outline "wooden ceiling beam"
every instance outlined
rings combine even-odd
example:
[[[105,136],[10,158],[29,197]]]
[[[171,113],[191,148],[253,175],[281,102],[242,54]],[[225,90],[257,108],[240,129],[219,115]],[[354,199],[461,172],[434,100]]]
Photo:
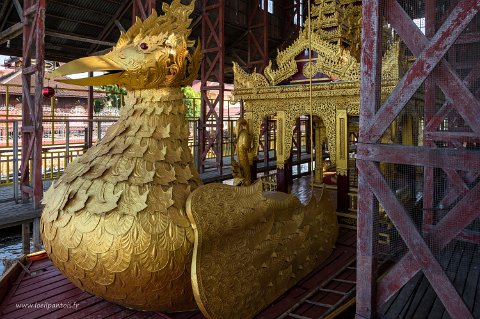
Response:
[[[103,29],[103,26],[98,24],[93,23],[81,20],[69,18],[64,17],[49,13],[47,13],[46,16],[49,17],[67,21],[77,23],[86,25],[91,26],[97,28]]]
[[[48,0],[50,4],[50,2],[52,2],[62,6],[72,8],[85,12],[90,12],[96,14],[105,16],[112,17],[112,14],[107,13],[109,12],[99,11],[95,10],[79,6],[69,3],[66,1],[52,0]]]
[[[0,45],[22,34],[23,30],[23,22],[19,22],[14,25],[8,28],[1,32],[0,33]]]
[[[24,16],[23,9],[19,1],[20,0],[12,0],[17,12],[19,16],[21,21],[23,22]]]
[[[112,42],[102,41],[95,39],[78,36],[64,33],[62,33],[50,30],[45,30],[45,35],[71,40],[99,45],[110,46],[116,45]]]
[[[9,5],[9,1],[7,0],[4,3],[0,12],[0,30],[2,30],[4,29],[7,22],[9,16],[13,8],[13,6]]]
[[[120,18],[124,16],[127,10],[132,4],[131,0],[123,0],[120,6],[117,10],[114,15],[97,38],[100,41],[104,39],[107,35],[111,33],[113,28],[116,24],[115,21],[120,20]],[[89,50],[89,54],[97,50],[98,50],[98,45],[92,45]],[[114,43],[112,46],[115,45]]]
[[[116,19],[117,20],[114,20],[115,25],[118,27],[121,32],[127,32],[127,31],[120,22],[120,21]]]

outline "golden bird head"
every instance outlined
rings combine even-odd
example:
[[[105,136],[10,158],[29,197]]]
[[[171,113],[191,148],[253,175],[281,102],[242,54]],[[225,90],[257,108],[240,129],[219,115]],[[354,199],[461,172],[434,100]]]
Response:
[[[195,48],[195,42],[187,40],[191,32],[189,27],[191,23],[190,15],[194,8],[194,0],[188,5],[181,4],[179,0],[174,0],[171,5],[165,3],[162,5],[163,15],[158,16],[155,10],[144,22],[139,17],[127,32],[122,32],[116,46],[107,54],[100,56],[93,56],[77,59],[61,66],[46,76],[51,79],[62,76],[85,72],[103,71],[108,73],[99,76],[77,79],[59,79],[56,81],[78,85],[97,86],[115,84],[125,87],[129,90],[168,87],[175,87],[190,84],[197,76],[200,64],[201,55],[200,42]]]

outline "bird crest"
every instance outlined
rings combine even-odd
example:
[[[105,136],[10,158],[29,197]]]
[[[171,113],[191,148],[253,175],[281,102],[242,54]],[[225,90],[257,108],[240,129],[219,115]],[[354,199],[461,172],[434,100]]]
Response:
[[[110,84],[116,84],[129,90],[146,89],[152,89],[190,85],[197,76],[199,70],[201,57],[201,48],[199,39],[195,48],[195,41],[187,40],[191,32],[190,25],[192,21],[189,17],[193,10],[195,1],[187,5],[183,5],[179,0],[175,0],[169,5],[164,3],[162,7],[163,14],[159,15],[154,9],[150,16],[143,21],[138,16],[136,21],[126,32],[122,32],[118,41],[111,51],[104,55],[87,57],[72,61],[60,67],[48,75],[49,79],[81,72],[99,71],[108,72],[103,75],[80,79],[62,79],[58,81],[72,84],[98,86]]]
[[[174,0],[171,5],[163,2],[162,9],[164,14],[159,16],[155,9],[147,19],[143,21],[137,16],[136,21],[126,32],[122,31],[119,39],[116,44],[115,48],[121,48],[129,44],[138,43],[145,37],[156,36],[160,35],[161,40],[167,45],[171,43],[165,43],[168,38],[172,39],[171,35],[179,41],[183,39],[188,43],[188,47],[193,47],[195,41],[188,41],[188,37],[191,32],[190,25],[192,20],[189,17],[193,11],[195,2],[193,1],[188,5],[184,5],[178,0]]]

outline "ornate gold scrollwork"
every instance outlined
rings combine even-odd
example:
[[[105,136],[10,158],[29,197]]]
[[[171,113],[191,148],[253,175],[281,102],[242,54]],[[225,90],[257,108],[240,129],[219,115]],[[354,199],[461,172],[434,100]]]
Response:
[[[277,192],[263,192],[263,182],[259,181],[249,187],[235,187],[219,184],[209,184],[195,190],[187,203],[187,213],[194,229],[196,238],[192,264],[192,284],[196,301],[205,316],[214,319],[237,319],[251,318],[291,287],[330,255],[337,237],[338,229],[337,219],[335,215],[335,195],[333,191],[324,189],[319,203],[314,199],[305,207],[293,195]]]
[[[248,121],[241,117],[237,122],[236,129],[236,137],[234,142],[235,148],[235,152],[237,156],[238,162],[232,159],[232,174],[234,178],[234,185],[236,186],[241,185],[246,186],[250,185],[252,181],[250,169],[251,161],[249,157],[252,150],[252,134],[250,133]]]

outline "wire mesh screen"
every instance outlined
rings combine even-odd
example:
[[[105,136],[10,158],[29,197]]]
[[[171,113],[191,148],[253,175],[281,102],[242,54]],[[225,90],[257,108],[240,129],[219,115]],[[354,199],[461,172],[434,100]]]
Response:
[[[477,35],[480,30],[480,18],[478,14],[471,18],[464,15],[463,22],[458,17],[458,11],[472,9],[465,7],[465,1],[388,1],[382,12],[384,18],[382,45],[383,57],[381,105],[392,94],[397,94],[398,100],[409,99],[391,122],[388,113],[378,117],[378,125],[388,127],[376,144],[389,145],[381,150],[393,152],[383,157],[389,160],[374,162],[382,180],[375,180],[374,190],[377,200],[374,233],[374,248],[379,261],[390,261],[393,266],[406,260],[407,254],[414,255],[414,261],[421,261],[425,268],[433,263],[441,267],[448,278],[448,283],[431,284],[424,271],[410,271],[414,266],[405,263],[405,273],[411,274],[411,279],[402,283],[403,288],[390,297],[379,310],[385,318],[433,318],[458,317],[454,306],[445,305],[445,301],[438,297],[452,286],[460,298],[457,303],[463,303],[475,318],[480,318],[480,281],[479,277],[480,259],[480,207],[478,202],[480,183],[480,167],[475,167],[470,159],[477,158],[480,151],[480,39]],[[387,58],[393,47],[397,48],[398,86],[390,88],[391,62]],[[439,31],[453,37],[451,45],[435,33]],[[422,75],[431,63],[438,64],[428,77]],[[441,156],[422,157],[427,149],[432,152],[441,151]],[[388,271],[387,263],[380,263],[379,272]],[[417,250],[420,242],[428,247],[428,252]],[[438,59],[428,50],[435,50],[444,59]],[[443,54],[442,42],[448,50]],[[464,19],[472,19],[467,24]],[[363,181],[360,175],[359,184]]]

